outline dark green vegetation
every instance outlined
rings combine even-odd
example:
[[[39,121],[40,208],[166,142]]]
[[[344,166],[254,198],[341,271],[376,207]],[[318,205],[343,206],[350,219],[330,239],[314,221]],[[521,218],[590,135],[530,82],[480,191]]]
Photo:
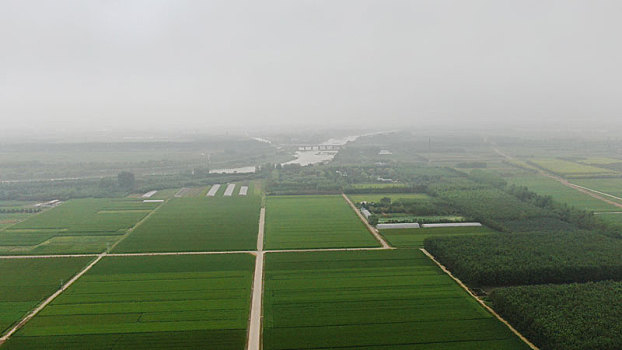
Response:
[[[374,247],[379,245],[345,200],[340,196],[268,196],[266,204],[266,217],[265,240],[267,249],[325,248],[356,247]]]
[[[484,226],[478,227],[439,227],[431,228],[391,229],[381,230],[380,232],[392,246],[400,248],[423,248],[425,239],[434,237],[465,236],[486,235],[496,232]]]
[[[622,280],[622,240],[612,238],[598,234],[580,231],[571,233],[509,234],[489,235],[473,237],[451,237],[427,239],[424,244],[426,249],[451,271],[467,284],[475,285],[496,286],[526,284],[581,282],[611,279]]]
[[[104,250],[158,205],[158,203],[144,203],[139,199],[79,199],[66,202],[56,207],[34,215],[26,220],[0,231],[0,254],[96,253]]]
[[[62,281],[66,282],[93,258],[85,257],[83,258],[25,259],[0,259],[0,269],[1,273],[0,284],[0,335],[5,332],[37,305],[60,288]]]
[[[254,250],[256,247],[260,206],[261,199],[257,196],[250,195],[245,197],[216,197],[174,198],[165,203],[159,210],[133,232],[115,248],[113,252],[162,252],[195,251],[242,250]]]
[[[243,349],[245,344],[254,257],[246,254],[224,255],[167,256],[147,257],[117,257],[105,258],[32,320],[6,343],[5,349],[31,349],[36,348],[57,349],[155,349],[188,348]]]
[[[398,250],[394,251],[378,251],[279,253],[267,254],[265,267],[264,316],[264,349],[449,349],[524,349],[528,348],[504,326],[488,313],[450,278],[418,250]]]
[[[452,222],[461,222],[466,219],[454,208],[447,202],[438,198],[434,198],[424,193],[388,193],[384,194],[365,194],[349,195],[352,200],[356,203],[358,207],[363,207],[370,211],[373,215],[373,219],[369,219],[370,223],[375,224],[376,218],[378,223],[402,223],[406,222],[427,223]]]
[[[594,283],[555,285],[525,286],[497,289],[490,296],[490,300],[497,311],[520,331],[543,350],[561,350],[622,349],[622,282],[605,281]]]

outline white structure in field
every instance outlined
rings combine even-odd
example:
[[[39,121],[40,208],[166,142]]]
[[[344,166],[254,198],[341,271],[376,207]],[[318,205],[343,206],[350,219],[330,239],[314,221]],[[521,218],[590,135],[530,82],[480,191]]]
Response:
[[[156,194],[157,192],[157,190],[154,190],[150,191],[142,195],[142,198],[149,198]]]
[[[220,188],[221,185],[219,184],[214,184],[210,189],[207,194],[207,196],[211,196],[211,197],[215,196],[217,192]]]
[[[248,191],[248,186],[241,186],[240,188],[239,195],[242,196],[246,196]]]
[[[234,184],[228,184],[225,190],[224,195],[225,196],[232,196],[234,190],[236,185]]]
[[[373,215],[370,213],[372,212],[368,212],[370,211],[363,207],[360,210],[360,211],[366,219],[369,219],[369,216]]]
[[[150,200],[143,200],[143,203],[161,203],[165,201],[163,200],[152,199]]]
[[[420,228],[420,225],[417,223],[389,223],[387,224],[378,224],[377,227],[379,229],[395,229],[414,228]]]

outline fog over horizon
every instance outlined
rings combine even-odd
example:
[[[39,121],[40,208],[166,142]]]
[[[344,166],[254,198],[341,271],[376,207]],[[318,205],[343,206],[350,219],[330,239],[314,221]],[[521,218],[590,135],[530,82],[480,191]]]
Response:
[[[379,129],[430,127],[563,127],[567,126],[603,128],[622,124],[619,97],[622,93],[622,48],[618,37],[622,30],[622,2],[614,1],[231,1],[134,0],[124,1],[6,1],[0,3],[0,119],[4,133],[14,130],[27,132],[58,133],[135,130],[195,130],[199,132],[247,132],[309,127]]]

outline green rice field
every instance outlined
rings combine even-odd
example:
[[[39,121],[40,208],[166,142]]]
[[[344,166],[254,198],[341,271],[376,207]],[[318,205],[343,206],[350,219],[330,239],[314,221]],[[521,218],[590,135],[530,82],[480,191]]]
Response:
[[[329,248],[346,247],[374,247],[379,245],[353,210],[342,197],[336,196],[271,196],[266,199],[266,224],[265,241],[267,249]]]
[[[607,175],[615,174],[615,172],[609,169],[594,166],[570,161],[567,160],[550,158],[551,159],[537,159],[531,160],[532,163],[553,173],[563,176],[584,176]]]
[[[57,254],[80,253],[98,253],[103,251],[116,241],[132,227],[151,212],[160,203],[145,203],[141,200],[126,199],[81,199],[71,200],[58,206],[29,217],[25,220],[0,231],[0,254]]]
[[[106,257],[47,307],[9,340],[3,348],[10,349],[160,349],[183,348],[244,349],[246,338],[254,257],[248,253],[220,255],[165,256],[137,257]]]
[[[605,193],[618,197],[622,198],[622,178],[601,178],[597,179],[578,179],[572,180],[572,183]]]
[[[260,206],[261,199],[257,196],[235,197],[224,197],[174,198],[165,203],[162,207],[138,227],[112,251],[121,253],[134,252],[163,252],[196,251],[243,250],[252,250],[256,249]]]
[[[0,268],[2,272],[0,280],[0,334],[4,333],[42,301],[59,289],[62,281],[66,282],[92,259],[92,257],[81,257],[79,258],[62,258],[46,259],[42,258],[30,259],[0,259]]]
[[[620,211],[622,209],[581,192],[577,190],[564,185],[553,179],[538,175],[524,176],[507,178],[507,181],[511,184],[528,187],[532,191],[541,195],[548,195],[557,201],[581,209],[592,211]]]
[[[286,349],[463,349],[529,349],[524,344],[462,289],[419,250],[271,253],[266,255],[264,301],[264,350]]]
[[[478,227],[444,227],[422,228],[396,229],[391,229],[379,230],[382,235],[392,246],[400,248],[422,248],[425,239],[434,237],[457,236],[469,236],[484,235],[494,233],[496,232],[484,226]]]

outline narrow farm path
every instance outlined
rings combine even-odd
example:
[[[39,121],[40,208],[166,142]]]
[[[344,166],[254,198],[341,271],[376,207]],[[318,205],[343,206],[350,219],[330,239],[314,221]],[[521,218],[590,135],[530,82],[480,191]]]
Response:
[[[60,255],[12,255],[0,256],[0,259],[27,259],[58,258],[66,258],[87,257],[94,257],[99,255],[101,254],[68,254],[64,255],[58,254]]]
[[[457,283],[461,287],[483,307],[505,325],[516,335],[532,349],[535,350],[540,350],[532,343],[513,327],[503,318],[498,314],[489,306],[482,300],[475,295],[471,291],[461,280],[456,277],[443,265],[438,261],[428,251],[423,248],[419,249],[429,258],[445,273]]]
[[[98,257],[78,273],[65,284],[58,290],[53,294],[45,300],[17,323],[14,327],[4,334],[0,339],[0,345],[2,345],[6,340],[35,316],[76,281],[83,275],[87,272],[105,256],[108,254],[104,252],[96,256]]]
[[[588,195],[594,198],[622,209],[622,203],[611,200],[602,196],[606,196],[618,200],[622,202],[622,198],[603,192],[599,191],[572,183],[567,180],[563,178],[548,172],[542,169],[533,167],[533,169],[537,170],[539,174],[543,176],[548,177],[561,183],[561,184],[571,188]],[[498,154],[509,160],[515,160],[515,158],[501,151],[493,146],[493,150]]]
[[[107,252],[111,252],[114,248],[130,235],[134,230],[145,222],[153,215],[165,205],[170,200],[168,199],[167,199],[159,205],[147,215],[138,222],[132,227],[118,240],[111,246],[107,249]]]
[[[261,345],[262,317],[263,281],[264,273],[263,269],[264,261],[264,253],[263,248],[265,220],[265,208],[262,206],[260,213],[256,258],[254,275],[252,291],[250,315],[249,320],[248,333],[247,350],[261,350]]]
[[[368,222],[345,193],[342,193],[342,196],[354,211],[362,222],[363,222],[368,230],[382,246],[383,249],[395,249],[389,245],[379,233],[376,228],[369,224]]]

